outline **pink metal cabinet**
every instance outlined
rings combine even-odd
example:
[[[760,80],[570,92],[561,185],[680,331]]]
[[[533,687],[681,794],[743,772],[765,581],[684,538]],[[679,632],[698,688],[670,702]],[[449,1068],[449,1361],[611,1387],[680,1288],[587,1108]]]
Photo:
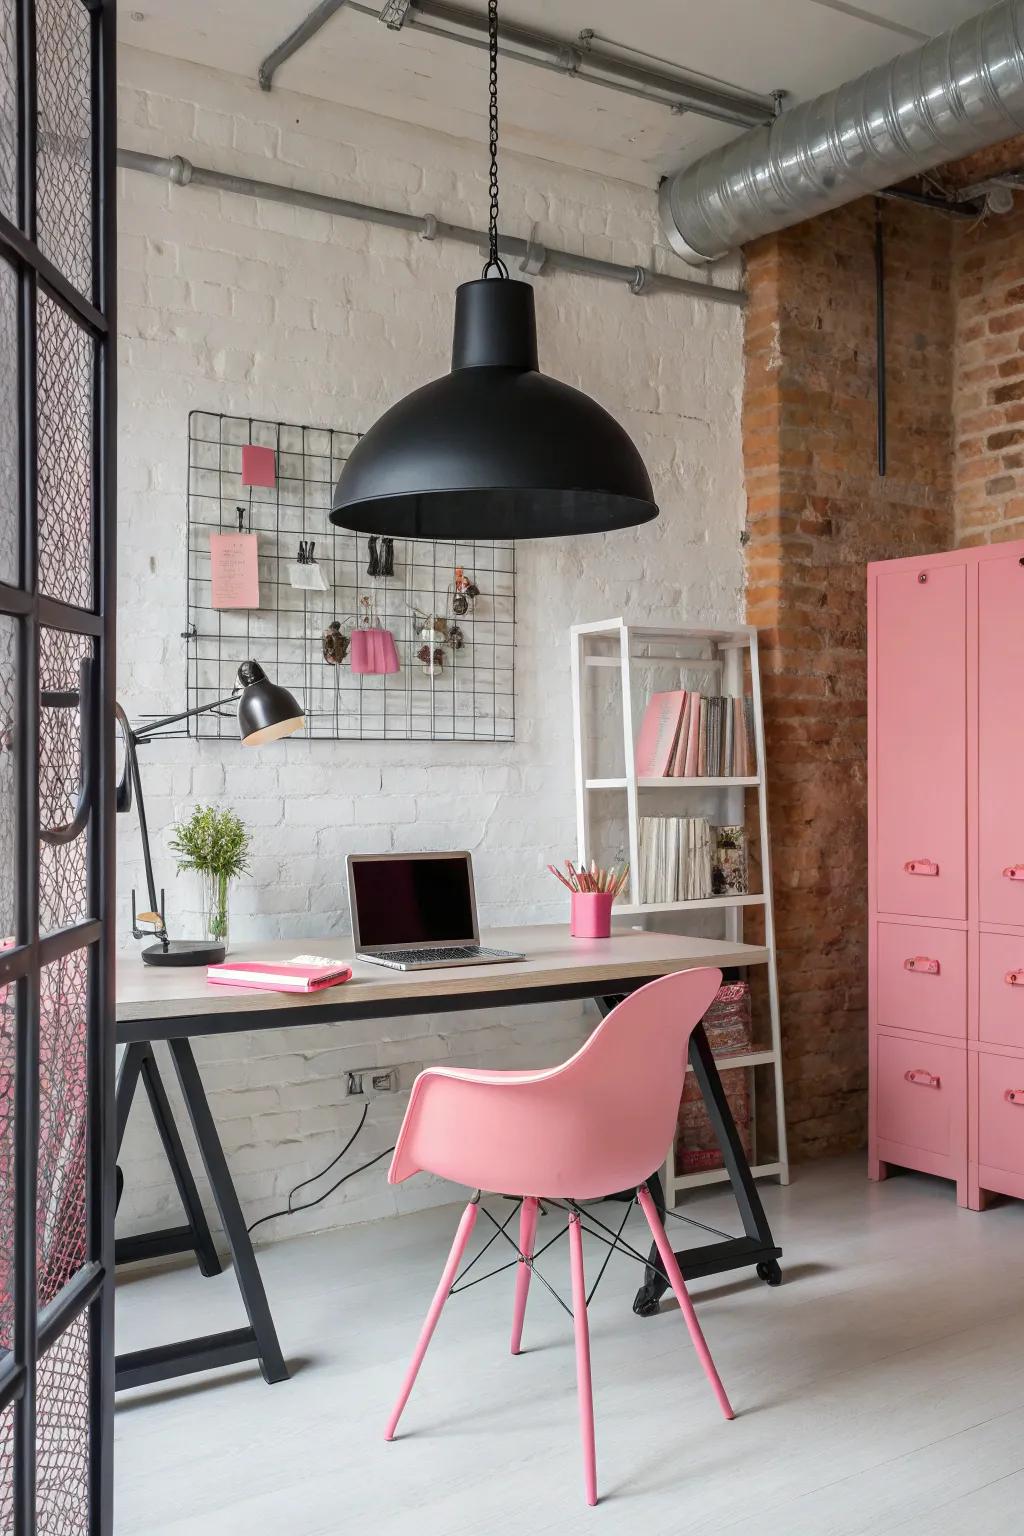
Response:
[[[966,919],[966,570],[964,565],[933,566],[923,560],[917,567],[882,570],[876,578],[874,710],[876,730],[876,831],[877,903],[879,912],[956,919]]]
[[[984,923],[1024,925],[1024,795],[1021,790],[1024,767],[1024,567],[1018,554],[984,561],[978,571],[978,775],[978,857],[979,919]]]
[[[1024,936],[983,932],[980,936],[979,957],[979,1037],[982,1043],[1014,1047],[1024,1050]],[[1024,1116],[1020,1116],[1020,1130],[1024,1133]]]
[[[991,1192],[1024,1198],[1024,793],[1024,541],[874,565],[869,572],[870,1103],[869,1173],[880,1179],[892,1163],[955,1179],[958,1200],[980,1210]]]
[[[876,1019],[878,1028],[915,1030],[963,1039],[966,1033],[967,963],[967,936],[965,931],[880,921],[877,926],[876,981]]]

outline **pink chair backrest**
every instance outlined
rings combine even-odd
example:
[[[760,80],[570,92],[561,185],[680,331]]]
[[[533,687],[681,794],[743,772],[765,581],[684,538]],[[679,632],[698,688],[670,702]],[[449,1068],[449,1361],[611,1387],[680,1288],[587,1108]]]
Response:
[[[683,1085],[690,1034],[711,1003],[721,983],[721,972],[708,968],[677,973],[655,980],[624,999],[601,1023],[576,1054],[561,1066],[542,1072],[458,1075],[434,1068],[417,1078],[389,1176],[396,1183],[422,1169],[461,1183],[503,1193],[590,1199],[639,1185],[661,1164],[673,1137]]]

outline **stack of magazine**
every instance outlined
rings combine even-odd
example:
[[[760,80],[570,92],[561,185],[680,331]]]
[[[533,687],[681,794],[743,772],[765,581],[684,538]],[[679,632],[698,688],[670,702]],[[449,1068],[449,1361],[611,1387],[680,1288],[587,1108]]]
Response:
[[[715,827],[704,817],[648,816],[639,819],[640,903],[651,904],[704,899],[713,895],[746,894],[747,882],[745,838],[742,827]]]

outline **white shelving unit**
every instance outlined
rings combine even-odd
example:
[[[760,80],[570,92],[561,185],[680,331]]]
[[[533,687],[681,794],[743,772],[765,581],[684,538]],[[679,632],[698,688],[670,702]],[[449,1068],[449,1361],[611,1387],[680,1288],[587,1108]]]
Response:
[[[741,941],[744,908],[763,908],[771,1036],[770,1045],[749,1053],[719,1056],[720,1070],[748,1069],[755,1142],[754,1176],[776,1176],[783,1185],[789,1181],[786,1135],[767,798],[764,772],[765,745],[757,634],[755,628],[717,629],[632,626],[620,618],[571,627],[571,648],[578,861],[586,866],[594,856],[602,865],[609,860],[609,848],[594,846],[595,801],[624,795],[624,815],[630,870],[626,899],[613,908],[615,920],[672,917],[677,931],[686,931],[685,919],[694,914],[720,913],[727,939]],[[712,673],[722,694],[740,696],[748,689],[752,693],[757,774],[742,777],[638,778],[635,771],[634,720],[641,716],[650,690],[641,678],[656,667],[663,677],[696,667]],[[736,825],[745,823],[745,794],[757,790],[763,893],[723,896],[663,903],[640,903],[639,830],[641,796],[645,799],[644,813],[656,814],[662,792],[711,798],[718,824]],[[774,1161],[758,1162],[753,1069],[771,1066],[777,1131]],[[679,1175],[672,1148],[664,1170],[665,1196],[670,1207],[684,1189],[723,1181],[729,1176],[724,1168]],[[621,726],[603,710],[604,740],[596,713],[603,671],[615,671],[619,684]],[[622,771],[609,776],[599,774],[599,755],[609,747],[608,735],[621,730]],[[680,687],[677,679],[659,686]]]

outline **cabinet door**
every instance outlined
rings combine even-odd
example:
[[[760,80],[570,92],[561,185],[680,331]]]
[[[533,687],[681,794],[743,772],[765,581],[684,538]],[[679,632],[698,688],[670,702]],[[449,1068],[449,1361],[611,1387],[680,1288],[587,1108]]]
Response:
[[[877,902],[881,912],[961,919],[966,918],[966,569],[964,565],[923,566],[877,572],[875,631],[875,745]]]
[[[966,1039],[967,971],[967,931],[881,922],[877,926],[877,1026],[882,1029],[902,1029]]]
[[[1024,762],[1024,566],[1017,555],[980,562],[979,577],[979,914],[982,921],[1024,926],[1024,796],[1021,792],[1021,775]]]

